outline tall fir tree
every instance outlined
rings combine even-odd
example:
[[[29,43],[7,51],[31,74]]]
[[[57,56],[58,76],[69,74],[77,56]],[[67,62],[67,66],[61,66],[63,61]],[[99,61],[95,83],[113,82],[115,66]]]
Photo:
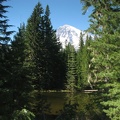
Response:
[[[77,63],[77,67],[76,65],[77,69],[76,67],[77,71],[77,87],[78,89],[82,89],[83,88],[83,84],[85,83],[83,83],[82,74],[82,68],[81,70],[82,66],[81,68],[82,64],[83,59],[82,61],[83,50],[84,46],[83,35],[84,34],[80,33],[79,47],[79,49],[77,51],[77,57],[76,55]]]
[[[1,105],[0,110],[0,119],[9,119],[10,116],[12,111],[12,97],[11,99],[12,94],[12,90],[10,88],[9,84],[10,80],[9,79],[11,75],[11,72],[9,68],[11,67],[10,64],[10,60],[9,62],[10,56],[9,54],[10,50],[10,45],[7,44],[11,41],[10,35],[15,31],[10,31],[7,29],[13,25],[11,25],[8,24],[8,20],[9,20],[5,14],[6,13],[9,11],[5,10],[11,6],[4,5],[6,4],[3,3],[8,1],[6,0],[1,0],[0,3],[0,107]]]
[[[46,47],[45,42],[46,44],[45,33],[45,23],[44,18],[43,9],[40,2],[38,2],[38,3],[35,7],[32,14],[28,20],[26,28],[25,37],[25,46],[26,48],[24,52],[25,52],[25,58],[24,65],[25,69],[30,73],[27,74],[28,80],[29,78],[32,82],[32,85],[34,89],[34,91],[35,92],[31,93],[31,98],[29,102],[29,106],[28,109],[33,112],[36,116],[37,119],[41,119],[40,118],[43,113],[44,109],[48,108],[46,105],[47,102],[44,99],[40,93],[41,90],[45,88],[46,80],[48,74],[46,73],[48,72],[46,67],[46,55],[47,57]]]
[[[60,88],[58,87],[60,86],[56,86],[61,82],[60,79],[61,79],[60,72],[61,72],[60,69],[61,68],[60,63],[61,65],[60,61],[61,63],[60,50],[61,46],[57,38],[56,37],[56,31],[53,29],[50,18],[50,10],[48,5],[47,5],[45,10],[44,21],[44,37],[45,43],[44,41],[45,51],[46,56],[45,60],[46,59],[45,67],[46,71],[45,69],[46,78],[44,84],[45,82],[45,89],[57,89],[57,87]]]
[[[119,88],[118,90],[117,84],[119,87],[120,83],[119,84],[120,76],[120,61],[119,63],[120,55],[120,42],[119,38],[120,26],[120,2],[115,0],[110,0],[112,1],[107,0],[103,1],[102,0],[98,1],[99,0],[93,0],[89,1],[87,0],[85,1],[81,0],[84,4],[84,10],[86,11],[88,7],[93,6],[94,9],[90,16],[91,26],[89,30],[97,36],[95,41],[93,42],[91,46],[92,56],[91,64],[92,68],[91,70],[94,74],[92,77],[96,82],[103,85],[102,88],[105,92],[106,94],[108,91],[108,94],[104,95],[108,98],[102,103],[108,109],[104,110],[106,112],[110,119],[119,119],[118,112],[119,114],[119,100],[120,102],[119,96],[116,96],[116,98],[112,97],[110,99],[110,93],[113,97],[114,96],[119,93]],[[116,107],[115,101],[117,102],[118,106]]]
[[[66,89],[71,91],[74,92],[76,88],[76,75],[77,77],[76,70],[76,54],[74,46],[69,43],[68,42],[68,47],[69,51],[68,52],[67,67],[67,71],[66,78],[67,78]]]
[[[27,79],[30,79],[32,83],[32,87],[33,86],[36,93],[33,92],[33,95],[32,95],[30,100],[28,109],[33,112],[39,117],[41,113],[38,110],[38,108],[41,109],[43,105],[42,106],[42,101],[40,104],[40,102],[42,99],[40,94],[40,90],[44,88],[45,69],[45,58],[44,41],[44,28],[43,13],[43,9],[40,2],[38,2],[38,3],[35,7],[33,11],[31,16],[30,17],[27,22],[25,36],[25,51],[24,49],[25,56],[24,67],[27,72]]]
[[[59,86],[62,90],[66,88],[66,86],[65,86],[67,82],[66,80],[67,68],[67,62],[68,56],[67,58],[68,54],[67,51],[68,53],[67,48],[66,46],[66,48],[62,48],[60,51],[60,56],[59,54],[60,61],[59,65],[60,75],[59,79],[60,78]]]
[[[11,6],[9,6],[2,4],[8,0],[1,0],[0,3],[0,19],[1,17],[0,22],[0,44],[6,44],[11,41],[10,35],[15,31],[9,31],[8,28],[11,27],[12,27],[12,25],[8,25],[9,18],[8,20],[7,17],[8,16],[3,15],[9,11],[5,10]]]
[[[18,31],[14,37],[14,39],[11,44],[11,49],[12,47],[11,54],[11,67],[12,65],[11,69],[12,73],[10,80],[11,78],[11,82],[13,91],[13,99],[14,103],[13,105],[14,111],[17,110],[23,109],[24,107],[28,105],[27,102],[28,104],[29,93],[30,93],[32,89],[32,85],[31,80],[27,78],[27,73],[28,75],[27,71],[24,66],[25,54],[24,55],[25,45],[25,24],[21,24],[20,27],[19,29],[18,27]]]
[[[35,82],[35,87],[40,90],[41,89],[54,89],[56,86],[59,80],[57,82],[57,79],[60,79],[60,72],[57,66],[60,64],[58,64],[61,60],[59,59],[60,51],[60,44],[57,39],[56,37],[55,30],[53,30],[53,29],[50,18],[50,12],[49,7],[47,4],[45,11],[45,15],[43,12],[43,8],[41,8],[41,4],[39,2],[35,7],[35,8],[31,16],[28,21],[28,24],[26,30],[26,38],[28,49],[28,51],[26,48],[26,50],[29,56],[30,54],[29,60],[31,63],[31,69],[33,74],[33,78]],[[30,66],[29,62],[26,64],[29,64]],[[27,61],[28,57],[26,60]]]
[[[44,108],[43,108],[46,104],[43,105],[45,102],[40,93],[40,91],[44,89],[44,90],[49,89],[53,89],[57,88],[58,83],[59,83],[58,79],[60,79],[59,76],[60,76],[59,65],[61,59],[59,59],[60,51],[60,45],[56,38],[55,31],[52,26],[51,24],[50,15],[50,10],[48,4],[46,7],[45,12],[44,14],[43,9],[40,3],[38,1],[38,3],[35,7],[31,16],[28,20],[28,23],[26,29],[26,45],[27,49],[25,50],[26,54],[25,65],[30,71],[29,73],[32,75],[28,76],[32,78],[34,88],[37,92],[34,97],[35,97],[36,102],[32,106],[32,110],[36,113],[38,118],[42,115],[41,114],[44,110]]]
[[[88,51],[90,45],[91,37],[90,38],[87,34],[86,39],[84,44],[84,40],[83,37],[84,39],[84,34],[81,33],[80,37],[79,48],[77,51],[77,58],[76,56],[77,60],[77,80],[78,78],[77,85],[78,89],[85,89],[87,87],[91,87],[92,89],[92,86],[89,80],[88,81],[89,71],[89,66],[90,58],[90,54],[89,49]]]
[[[26,55],[24,56],[26,56],[25,60],[24,65],[29,72],[30,73],[28,77],[32,79],[30,80],[35,80],[33,81],[36,89],[38,90],[42,89],[43,85],[44,75],[44,66],[45,58],[44,60],[45,53],[43,52],[45,52],[43,48],[44,46],[44,38],[43,27],[44,29],[43,24],[44,24],[43,21],[43,16],[42,18],[43,13],[43,9],[40,3],[38,3],[35,7],[32,14],[28,20],[26,28],[26,39],[25,37],[26,43],[26,47],[25,51],[24,51]]]

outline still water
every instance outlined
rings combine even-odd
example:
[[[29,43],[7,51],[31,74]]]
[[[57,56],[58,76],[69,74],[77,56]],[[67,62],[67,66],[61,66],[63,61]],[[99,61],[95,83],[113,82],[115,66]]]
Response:
[[[50,103],[50,110],[51,112],[47,114],[55,115],[59,115],[61,110],[63,110],[65,105],[66,104],[68,103],[73,104],[77,104],[77,109],[76,113],[79,113],[77,114],[81,116],[84,117],[80,119],[87,120],[106,120],[108,119],[104,117],[106,117],[100,108],[101,108],[100,104],[99,103],[99,99],[92,93],[77,93],[71,94],[73,93],[56,92],[44,92],[43,91],[42,96],[44,96],[44,98],[46,98],[48,103]]]

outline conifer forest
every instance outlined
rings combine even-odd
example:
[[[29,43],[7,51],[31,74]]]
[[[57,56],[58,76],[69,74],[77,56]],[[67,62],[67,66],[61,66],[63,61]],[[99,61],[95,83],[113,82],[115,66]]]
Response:
[[[0,0],[0,120],[120,120],[120,0],[80,0],[83,6],[82,11],[84,15],[91,6],[93,10],[89,17],[90,26],[87,30],[87,32],[91,33],[91,36],[86,36],[86,42],[83,41],[84,34],[80,33],[79,43],[79,47],[77,51],[71,43],[66,44],[64,49],[59,41],[60,40],[56,36],[56,30],[54,30],[51,22],[49,5],[44,9],[39,1],[31,12],[31,15],[28,19],[26,24],[21,22],[16,34],[13,29],[11,32],[8,28],[12,28],[13,25],[9,25],[8,22],[9,18],[5,14],[10,6],[5,5],[2,3],[6,2],[7,4],[7,0]],[[42,95],[43,92],[60,91],[68,92],[70,94],[76,93],[80,94],[86,90],[97,90],[97,92],[92,93],[96,98],[93,102],[91,99],[89,106],[85,107],[92,110],[91,114],[87,114],[86,111],[79,111],[77,108],[79,104],[70,102],[65,104],[59,115],[54,116],[50,116],[49,104],[45,98]],[[90,108],[92,103],[95,104],[94,108]],[[12,40],[10,36],[14,33],[15,34]],[[96,109],[93,112],[92,109]],[[100,109],[98,112],[98,108]]]

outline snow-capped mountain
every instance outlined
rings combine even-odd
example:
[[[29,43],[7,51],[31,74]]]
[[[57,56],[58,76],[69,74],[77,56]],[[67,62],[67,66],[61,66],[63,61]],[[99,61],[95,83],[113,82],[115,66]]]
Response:
[[[69,43],[70,42],[73,46],[74,44],[74,46],[77,50],[79,45],[80,34],[81,32],[85,34],[84,36],[84,39],[86,37],[87,33],[85,33],[85,32],[78,29],[72,26],[68,25],[62,25],[64,26],[60,26],[57,30],[56,33],[57,39],[58,37],[61,43],[62,43],[62,47],[65,48],[65,45]]]

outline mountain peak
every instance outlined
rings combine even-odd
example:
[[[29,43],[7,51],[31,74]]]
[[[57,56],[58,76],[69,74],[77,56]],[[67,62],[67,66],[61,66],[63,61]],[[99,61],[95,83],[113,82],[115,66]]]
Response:
[[[59,27],[62,28],[60,27],[64,28],[62,27],[67,28],[74,28],[72,29],[76,28],[70,25],[66,24],[62,26]]]
[[[57,29],[56,33],[57,39],[58,37],[61,43],[62,43],[62,47],[65,48],[66,44],[68,44],[70,42],[73,46],[74,44],[74,46],[77,50],[79,45],[80,33],[82,32],[82,33],[84,32],[80,30],[70,25],[64,24],[66,25],[61,26]]]

